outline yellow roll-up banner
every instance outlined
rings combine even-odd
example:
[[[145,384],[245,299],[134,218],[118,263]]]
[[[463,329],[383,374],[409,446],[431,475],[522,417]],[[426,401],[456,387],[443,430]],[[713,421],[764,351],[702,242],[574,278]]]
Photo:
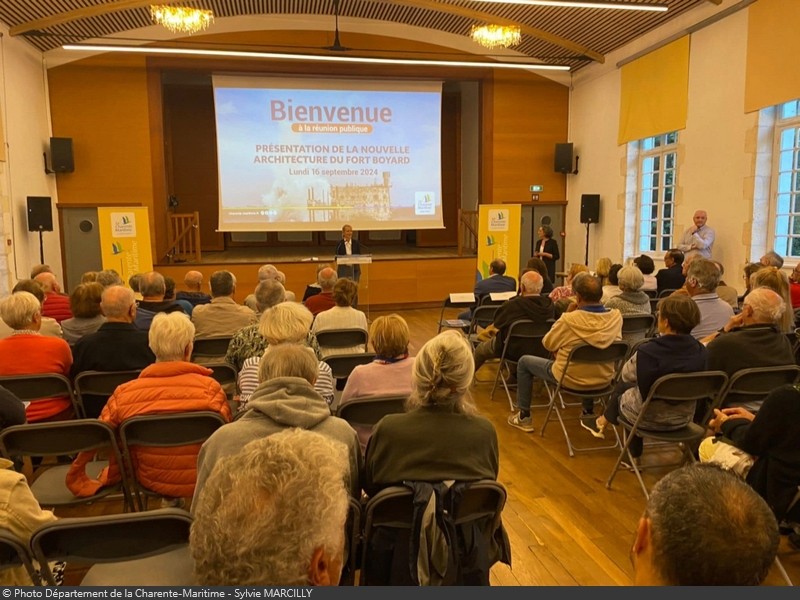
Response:
[[[149,272],[153,270],[148,212],[146,207],[98,207],[98,214],[99,232],[103,269],[115,269],[126,283],[132,274]]]
[[[479,206],[478,247],[477,251],[478,263],[477,269],[481,279],[489,277],[489,265],[495,259],[503,259],[506,264],[506,274],[517,279],[519,271],[521,212],[521,206],[517,204],[488,204]]]

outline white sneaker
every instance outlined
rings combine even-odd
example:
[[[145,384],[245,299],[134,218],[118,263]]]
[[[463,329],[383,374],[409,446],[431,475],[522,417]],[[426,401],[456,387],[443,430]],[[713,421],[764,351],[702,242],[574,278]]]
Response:
[[[516,428],[528,433],[534,432],[534,427],[532,423],[532,418],[529,416],[525,418],[521,418],[520,413],[516,412],[508,417],[507,421],[509,425]]]

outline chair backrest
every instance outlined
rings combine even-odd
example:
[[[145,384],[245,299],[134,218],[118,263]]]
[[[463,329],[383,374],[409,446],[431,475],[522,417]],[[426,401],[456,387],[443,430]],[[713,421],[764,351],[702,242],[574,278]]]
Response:
[[[42,374],[33,374],[6,376],[0,377],[0,385],[15,394],[20,400],[30,402],[58,397],[68,397],[73,405],[78,416],[82,416],[79,405],[76,400],[72,384],[68,378],[60,374],[54,373],[44,373]]]
[[[657,298],[661,298],[669,296],[676,291],[678,290],[674,289],[664,289],[657,293]]]
[[[757,412],[765,397],[774,389],[784,385],[796,383],[800,378],[800,368],[796,365],[782,365],[784,366],[756,367],[739,370],[732,375],[724,392],[719,398],[718,407],[743,406],[752,412]]]
[[[565,378],[570,371],[570,368],[576,364],[606,364],[613,367],[613,375],[606,385],[613,385],[616,381],[622,366],[629,353],[629,344],[624,341],[615,341],[605,348],[599,348],[586,343],[582,343],[575,346],[570,351],[560,380],[557,386],[561,387]],[[602,386],[594,386],[599,389]]]
[[[192,362],[196,362],[200,359],[206,359],[221,358],[225,356],[232,337],[230,336],[217,336],[219,337],[195,338],[193,342],[193,348],[191,358]]]
[[[147,415],[134,417],[123,422],[119,430],[123,450],[128,456],[130,447],[135,446],[162,447],[172,447],[189,445],[203,442],[220,427],[226,423],[219,413],[211,411],[197,411],[193,412]]]
[[[658,293],[657,290],[642,290],[648,297],[652,299],[658,297]]]
[[[41,580],[36,570],[33,566],[32,557],[28,545],[15,535],[9,531],[0,529],[0,570],[18,567],[24,567],[35,585],[40,585]]]
[[[653,314],[628,314],[622,316],[622,333],[626,340],[643,337],[649,337],[652,333],[655,322],[655,318]]]
[[[157,555],[188,544],[192,516],[182,509],[168,508],[142,512],[74,518],[63,518],[44,525],[35,531],[31,539],[33,554],[43,567],[46,578],[53,579],[46,563],[54,561],[66,561],[70,563],[105,563],[125,561]]]
[[[489,325],[493,323],[494,317],[500,305],[498,304],[485,304],[476,307],[473,311],[469,328],[469,333],[472,334],[476,333],[478,327],[486,328]]]
[[[119,385],[138,378],[142,370],[127,370],[125,371],[85,371],[80,373],[75,377],[74,384],[76,399],[81,408],[82,414],[91,418],[98,417],[108,399],[114,392]]]
[[[533,355],[547,358],[551,353],[542,346],[542,339],[552,327],[554,320],[549,320],[543,323],[521,318],[511,324],[504,340],[501,356],[501,360],[517,361],[521,355]]]
[[[119,460],[120,456],[113,429],[105,423],[94,419],[81,419],[77,420],[33,423],[9,427],[0,431],[0,451],[7,459],[16,456],[40,456],[71,455],[83,451],[109,447]]]
[[[408,396],[400,395],[386,395],[371,397],[353,398],[338,406],[336,410],[336,415],[352,424],[367,425],[374,425],[385,415],[405,412],[405,403]]]
[[[327,356],[322,360],[330,366],[334,379],[347,379],[355,367],[361,365],[368,364],[374,361],[377,355],[373,352],[366,352],[368,353],[333,355]]]
[[[327,330],[316,332],[316,337],[320,348],[345,348],[354,346],[367,344],[368,334],[366,330],[358,328],[347,328],[345,329]]]

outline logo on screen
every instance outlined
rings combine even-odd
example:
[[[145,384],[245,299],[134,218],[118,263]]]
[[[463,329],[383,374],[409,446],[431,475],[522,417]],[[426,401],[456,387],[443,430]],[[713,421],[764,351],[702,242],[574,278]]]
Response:
[[[415,215],[435,215],[435,194],[432,192],[415,192]]]
[[[504,210],[497,210],[489,213],[489,218],[488,231],[508,231],[508,211]]]
[[[111,213],[112,233],[113,237],[136,237],[135,217],[133,213]]]

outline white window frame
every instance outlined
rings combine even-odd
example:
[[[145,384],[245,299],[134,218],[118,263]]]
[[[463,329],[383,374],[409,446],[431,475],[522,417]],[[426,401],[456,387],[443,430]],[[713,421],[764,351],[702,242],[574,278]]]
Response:
[[[675,233],[675,209],[677,202],[678,165],[679,163],[678,132],[674,131],[636,141],[638,148],[636,186],[635,236],[633,242],[634,255],[645,254],[660,257],[668,250],[674,247]],[[644,247],[643,239],[649,239],[650,243]],[[647,210],[649,219],[643,218]],[[648,227],[647,231],[643,230],[646,222]],[[658,166],[652,168],[654,161]],[[655,233],[653,233],[653,224],[655,224]],[[651,247],[655,241],[655,248]],[[655,193],[655,202],[652,201]]]
[[[771,162],[769,215],[770,231],[768,246],[787,260],[790,264],[800,262],[800,98],[775,106],[773,144]],[[787,134],[791,137],[791,147],[783,148]],[[783,117],[787,109],[793,110],[794,116]]]

